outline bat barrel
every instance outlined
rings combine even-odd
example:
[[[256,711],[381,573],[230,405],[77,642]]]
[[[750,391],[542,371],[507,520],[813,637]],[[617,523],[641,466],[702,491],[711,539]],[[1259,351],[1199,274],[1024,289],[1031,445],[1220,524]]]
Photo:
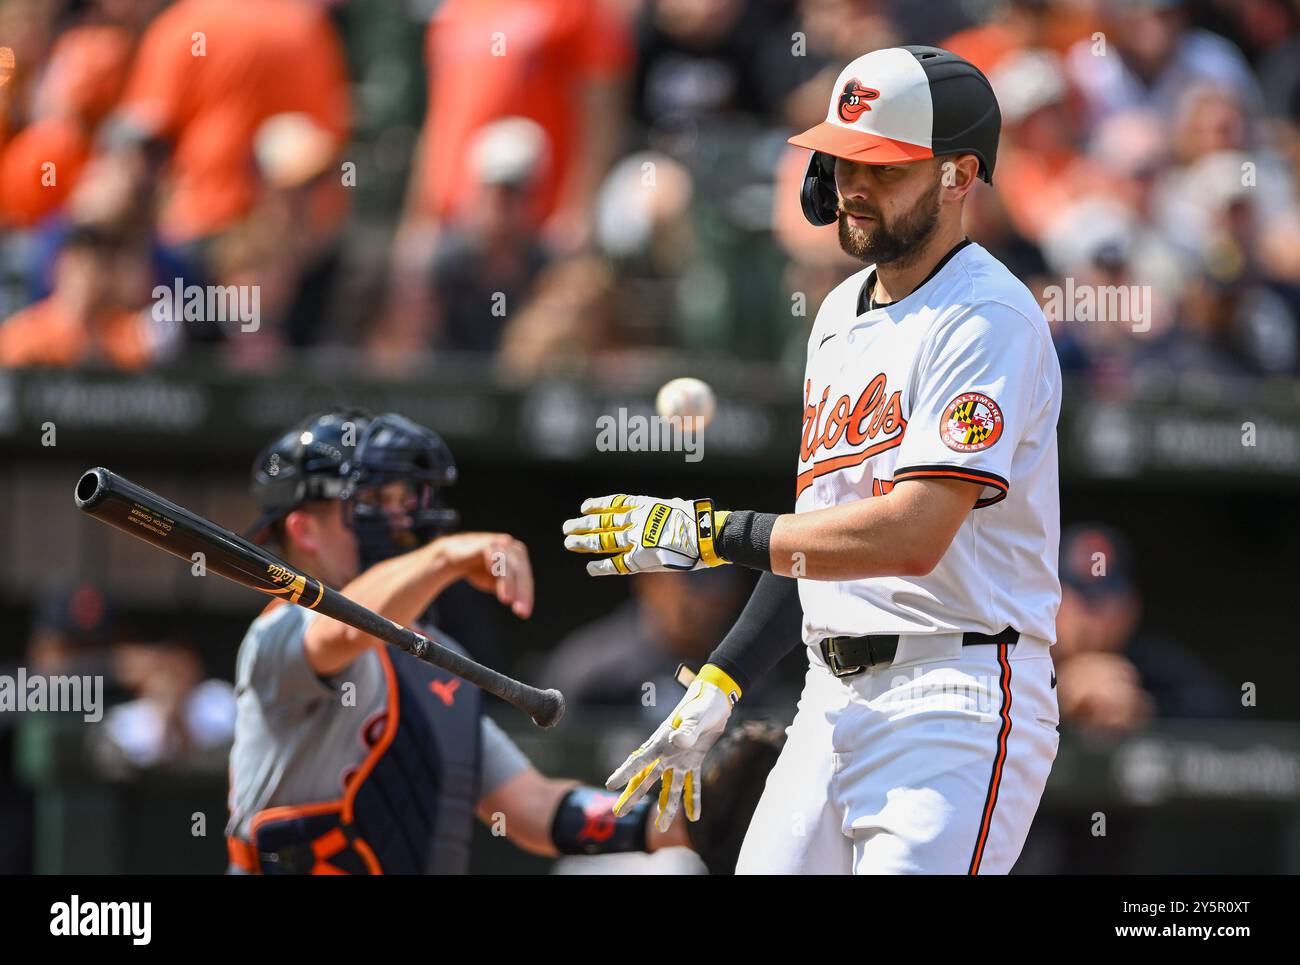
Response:
[[[529,714],[538,726],[548,729],[554,726],[563,716],[565,709],[565,701],[561,692],[556,689],[550,689],[540,692],[536,705],[528,709]]]
[[[76,486],[74,499],[77,507],[84,510],[93,508],[103,501],[108,491],[108,470],[99,467],[87,470],[80,478]]]

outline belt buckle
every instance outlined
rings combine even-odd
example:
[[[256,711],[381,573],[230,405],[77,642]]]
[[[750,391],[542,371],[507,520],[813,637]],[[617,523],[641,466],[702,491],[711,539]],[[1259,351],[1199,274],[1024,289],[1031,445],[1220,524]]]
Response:
[[[835,651],[834,644],[835,638],[826,638],[822,643],[821,649],[824,658],[833,676],[841,679],[861,673],[867,668],[863,665],[845,666],[841,664]]]

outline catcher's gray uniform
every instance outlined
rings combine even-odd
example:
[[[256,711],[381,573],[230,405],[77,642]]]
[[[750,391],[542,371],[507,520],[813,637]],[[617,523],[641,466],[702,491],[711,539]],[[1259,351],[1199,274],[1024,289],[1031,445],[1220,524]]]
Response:
[[[307,661],[303,645],[304,632],[318,613],[286,604],[273,608],[252,623],[241,645],[237,661],[235,742],[231,752],[228,836],[247,841],[251,817],[266,808],[337,798],[343,793],[345,780],[367,755],[366,731],[384,714],[387,698],[383,671],[377,650],[367,651],[343,671],[328,678],[318,676]],[[531,765],[523,753],[493,721],[483,715],[480,726],[481,762],[476,799],[480,799]]]

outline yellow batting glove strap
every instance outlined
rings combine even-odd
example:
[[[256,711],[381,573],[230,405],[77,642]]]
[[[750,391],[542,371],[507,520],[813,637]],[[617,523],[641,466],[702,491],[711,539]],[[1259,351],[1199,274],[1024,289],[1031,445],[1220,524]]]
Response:
[[[728,564],[730,562],[717,555],[715,551],[715,538],[730,511],[714,510],[712,499],[699,499],[694,502],[695,517],[698,533],[700,560],[710,567]]]
[[[739,702],[742,695],[742,690],[738,685],[725,671],[713,664],[706,664],[700,671],[696,679],[711,683],[723,691],[733,705]]]

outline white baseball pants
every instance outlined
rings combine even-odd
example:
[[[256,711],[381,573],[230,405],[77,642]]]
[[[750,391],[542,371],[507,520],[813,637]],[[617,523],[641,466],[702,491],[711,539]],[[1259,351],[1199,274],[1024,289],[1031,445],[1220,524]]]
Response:
[[[1049,643],[1024,636],[1016,644],[960,646],[960,634],[903,637],[892,665],[838,680],[831,674],[817,649],[809,648],[810,667],[787,742],[769,777],[741,850],[736,874],[1006,874],[1020,855],[1057,751],[1059,715]]]

